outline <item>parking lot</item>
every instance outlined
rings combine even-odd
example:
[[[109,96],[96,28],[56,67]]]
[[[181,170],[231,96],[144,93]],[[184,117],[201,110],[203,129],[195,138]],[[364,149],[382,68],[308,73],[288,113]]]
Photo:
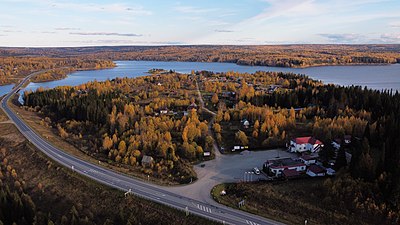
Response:
[[[177,193],[183,193],[187,196],[199,200],[208,202],[209,201],[213,201],[210,197],[210,191],[216,184],[230,182],[238,182],[251,179],[255,181],[259,179],[267,179],[266,175],[261,172],[260,175],[252,174],[246,174],[246,172],[253,172],[253,167],[258,167],[262,172],[262,166],[266,160],[275,158],[279,156],[280,158],[295,157],[295,155],[281,150],[268,150],[264,151],[246,151],[241,154],[227,155],[218,155],[215,160],[208,161],[195,166],[194,168],[198,176],[198,180],[192,184],[170,188],[170,191]]]

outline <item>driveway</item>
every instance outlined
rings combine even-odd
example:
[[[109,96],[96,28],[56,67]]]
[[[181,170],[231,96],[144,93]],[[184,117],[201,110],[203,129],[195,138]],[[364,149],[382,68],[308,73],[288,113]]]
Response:
[[[258,167],[261,169],[263,164],[266,160],[275,158],[279,155],[280,158],[295,157],[295,155],[281,150],[268,150],[264,151],[255,151],[257,152],[250,151],[246,154],[224,155],[216,154],[216,159],[202,163],[194,167],[198,177],[197,181],[191,184],[187,185],[170,187],[168,190],[175,193],[208,203],[214,202],[210,194],[211,189],[217,184],[229,182],[238,182],[243,180],[244,172],[251,171],[253,167]],[[201,167],[202,164],[206,166]]]

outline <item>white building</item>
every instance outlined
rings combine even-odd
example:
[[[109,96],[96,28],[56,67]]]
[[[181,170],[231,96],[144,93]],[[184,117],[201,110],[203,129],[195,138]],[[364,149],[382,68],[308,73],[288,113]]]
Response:
[[[270,172],[276,176],[281,176],[284,170],[294,170],[300,172],[304,172],[306,169],[306,165],[303,163],[299,161],[296,161],[290,158],[282,158],[284,159],[279,159],[267,160],[264,165],[264,168],[267,168]]]
[[[311,153],[318,152],[323,147],[323,143],[320,141],[312,137],[298,137],[300,138],[291,139],[289,148],[290,152],[296,152],[300,153],[308,151],[313,152]]]

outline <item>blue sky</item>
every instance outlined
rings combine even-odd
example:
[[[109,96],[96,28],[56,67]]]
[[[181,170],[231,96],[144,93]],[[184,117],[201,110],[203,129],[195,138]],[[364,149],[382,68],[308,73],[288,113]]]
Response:
[[[83,46],[106,45],[164,45],[187,44],[304,44],[313,43],[357,44],[374,43],[395,43],[400,44],[400,0],[184,0],[180,1],[168,0],[142,0],[120,1],[101,0],[97,1],[79,0],[0,0],[0,46]]]

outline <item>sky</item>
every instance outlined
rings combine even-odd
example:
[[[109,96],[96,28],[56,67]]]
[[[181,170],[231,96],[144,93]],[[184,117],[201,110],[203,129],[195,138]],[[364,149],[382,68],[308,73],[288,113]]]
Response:
[[[90,46],[139,45],[201,45],[205,44],[256,45],[287,44],[400,44],[400,0],[180,0],[136,0],[126,1],[97,0],[0,0],[0,47],[45,47]]]

